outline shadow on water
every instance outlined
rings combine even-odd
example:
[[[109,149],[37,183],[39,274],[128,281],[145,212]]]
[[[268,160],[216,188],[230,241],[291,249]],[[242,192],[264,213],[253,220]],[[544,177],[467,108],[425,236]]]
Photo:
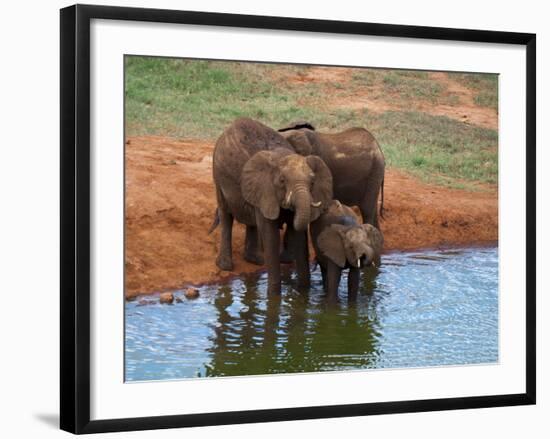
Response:
[[[282,271],[282,295],[266,296],[266,273],[249,274],[225,284],[202,287],[200,299],[184,300],[171,306],[157,304],[140,307],[134,302],[126,303],[126,376],[128,381],[323,371],[392,367],[410,367],[484,363],[498,361],[498,253],[496,248],[484,248],[391,254],[385,256],[381,267],[363,269],[359,294],[355,300],[348,301],[346,293],[347,275],[343,274],[340,286],[340,302],[329,306],[323,291],[318,266],[312,273],[312,285],[308,291],[297,291],[294,271],[286,266]]]

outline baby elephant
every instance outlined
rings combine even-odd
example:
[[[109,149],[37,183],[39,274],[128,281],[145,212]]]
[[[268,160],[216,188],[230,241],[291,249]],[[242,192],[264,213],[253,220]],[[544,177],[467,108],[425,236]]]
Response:
[[[383,244],[383,235],[378,229],[369,224],[361,224],[359,219],[351,208],[342,204],[338,200],[333,200],[327,211],[311,224],[311,235],[317,259],[321,269],[324,289],[327,293],[329,300],[337,301],[339,283],[342,269],[349,268],[348,283],[348,297],[352,300],[356,298],[359,286],[360,268],[371,265],[377,266],[380,262],[380,256]]]

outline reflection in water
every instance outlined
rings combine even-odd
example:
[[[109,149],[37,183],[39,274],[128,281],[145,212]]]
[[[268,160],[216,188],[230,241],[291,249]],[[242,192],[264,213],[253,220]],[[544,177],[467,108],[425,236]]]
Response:
[[[246,277],[242,285],[242,294],[231,294],[231,289],[226,286],[220,288],[214,303],[218,313],[218,323],[211,339],[212,347],[208,350],[212,355],[206,367],[206,376],[249,375],[258,374],[328,370],[367,367],[374,349],[375,340],[369,319],[374,315],[374,311],[369,314],[368,299],[364,310],[359,313],[357,305],[349,306],[344,302],[335,307],[327,305],[324,297],[296,291],[289,285],[282,296],[269,297],[261,293],[265,288],[265,276],[253,275]]]
[[[346,278],[342,278],[339,303],[331,306],[326,302],[318,269],[312,273],[312,287],[308,293],[295,290],[295,276],[292,270],[283,270],[282,296],[270,297],[266,295],[266,273],[248,275],[224,285],[203,287],[199,299],[175,304],[140,306],[138,302],[126,302],[126,379],[130,381],[178,378],[245,375],[392,367],[407,367],[494,362],[498,360],[498,265],[497,248],[390,254],[384,257],[382,267],[364,269],[358,300],[348,303],[345,292]]]

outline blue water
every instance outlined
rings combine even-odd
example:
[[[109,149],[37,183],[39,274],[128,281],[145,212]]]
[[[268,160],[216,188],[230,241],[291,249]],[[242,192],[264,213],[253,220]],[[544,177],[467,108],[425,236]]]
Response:
[[[200,288],[200,298],[187,301],[179,291],[174,294],[183,301],[172,305],[161,305],[153,296],[154,304],[140,305],[139,301],[126,302],[125,361],[126,381],[177,379],[183,378],[378,368],[398,368],[489,363],[498,362],[498,248],[472,248],[449,250],[384,254],[380,269],[369,268],[363,272],[360,293],[356,302],[347,302],[346,293],[347,277],[343,276],[340,286],[340,303],[330,306],[325,300],[318,268],[312,272],[312,288],[306,293],[295,290],[295,276],[290,268],[283,271],[283,291],[280,297],[268,298],[266,294],[266,273],[247,275],[222,285],[211,285]]]

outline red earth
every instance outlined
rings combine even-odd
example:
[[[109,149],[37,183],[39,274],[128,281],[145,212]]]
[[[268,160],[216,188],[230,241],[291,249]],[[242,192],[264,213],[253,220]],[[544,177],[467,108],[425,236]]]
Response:
[[[214,265],[219,243],[219,228],[209,235],[208,230],[212,222],[216,206],[212,172],[212,160],[213,142],[182,140],[152,136],[128,137],[126,144],[126,208],[125,217],[126,251],[125,267],[126,273],[125,295],[128,299],[141,294],[154,293],[207,283],[262,269],[243,260],[244,226],[235,223],[233,244],[234,272],[222,272]],[[496,187],[484,187],[474,192],[440,187],[423,183],[408,175],[393,169],[387,169],[385,181],[385,219],[380,222],[385,239],[385,251],[456,245],[495,243],[498,238],[498,193]]]

